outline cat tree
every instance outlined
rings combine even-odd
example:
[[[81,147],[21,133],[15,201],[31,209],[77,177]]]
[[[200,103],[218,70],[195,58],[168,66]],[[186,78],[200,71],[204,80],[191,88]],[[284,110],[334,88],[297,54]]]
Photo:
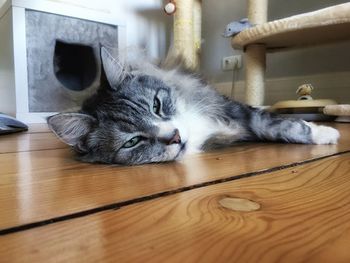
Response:
[[[267,22],[268,6],[268,0],[248,0],[248,18],[251,24],[256,26],[243,31],[232,38],[232,46],[236,49],[243,49],[245,53],[245,64],[246,74],[245,78],[246,88],[246,103],[256,106],[260,106],[264,104],[265,88],[266,52],[275,52],[288,49],[322,44],[350,39],[350,3],[337,5],[315,11],[297,15],[286,18],[273,21]],[[185,59],[187,65],[194,68],[198,67],[201,36],[201,0],[169,0],[176,7],[174,15],[174,40],[173,47],[176,54],[181,54]]]
[[[246,102],[251,105],[258,106],[263,105],[264,100],[265,80],[265,64],[267,52],[275,52],[288,49],[322,44],[350,39],[350,3],[341,4],[322,9],[312,12],[301,14],[278,20],[267,22],[267,14],[268,0],[248,0],[248,18],[250,22],[256,26],[243,31],[232,38],[232,46],[237,49],[244,49],[246,58],[245,64],[246,70]]]
[[[173,5],[173,9],[169,12],[165,9],[168,14],[174,14],[173,30],[174,34],[173,46],[171,51],[176,55],[181,55],[185,61],[186,64],[189,68],[198,69],[201,44],[201,0],[172,0],[168,3]]]

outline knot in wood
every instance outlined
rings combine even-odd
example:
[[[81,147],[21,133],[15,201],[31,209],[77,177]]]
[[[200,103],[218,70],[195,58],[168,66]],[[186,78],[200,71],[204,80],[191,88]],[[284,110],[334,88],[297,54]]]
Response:
[[[228,209],[235,211],[239,211],[246,212],[259,210],[261,206],[260,204],[250,200],[246,199],[229,197],[224,197],[226,198],[222,198],[219,202],[220,205]]]

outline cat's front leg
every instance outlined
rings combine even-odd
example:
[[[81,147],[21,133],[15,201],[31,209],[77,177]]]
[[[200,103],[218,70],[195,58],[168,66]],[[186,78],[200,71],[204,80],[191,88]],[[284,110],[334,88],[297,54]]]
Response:
[[[253,110],[251,117],[250,128],[257,137],[262,140],[281,141],[294,143],[317,144],[336,144],[340,136],[338,131],[334,128],[316,124],[297,119],[286,119],[264,111],[258,110]]]

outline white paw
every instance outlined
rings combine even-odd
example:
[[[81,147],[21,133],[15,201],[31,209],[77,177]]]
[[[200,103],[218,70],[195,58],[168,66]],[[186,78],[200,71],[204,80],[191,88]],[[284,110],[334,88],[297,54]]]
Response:
[[[334,129],[335,128],[319,125],[317,125],[313,123],[308,122],[306,123],[311,129],[311,134],[312,140],[314,144],[337,144],[337,142],[340,136],[338,130]]]

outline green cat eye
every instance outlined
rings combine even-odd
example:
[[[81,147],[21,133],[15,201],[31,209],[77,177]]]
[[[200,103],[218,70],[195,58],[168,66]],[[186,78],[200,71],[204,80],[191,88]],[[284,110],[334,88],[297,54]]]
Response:
[[[123,145],[123,148],[130,148],[138,144],[142,139],[142,137],[141,136],[138,136],[134,137],[128,141]]]
[[[160,108],[161,104],[159,99],[156,97],[154,99],[153,108],[153,112],[158,115],[160,114]]]

